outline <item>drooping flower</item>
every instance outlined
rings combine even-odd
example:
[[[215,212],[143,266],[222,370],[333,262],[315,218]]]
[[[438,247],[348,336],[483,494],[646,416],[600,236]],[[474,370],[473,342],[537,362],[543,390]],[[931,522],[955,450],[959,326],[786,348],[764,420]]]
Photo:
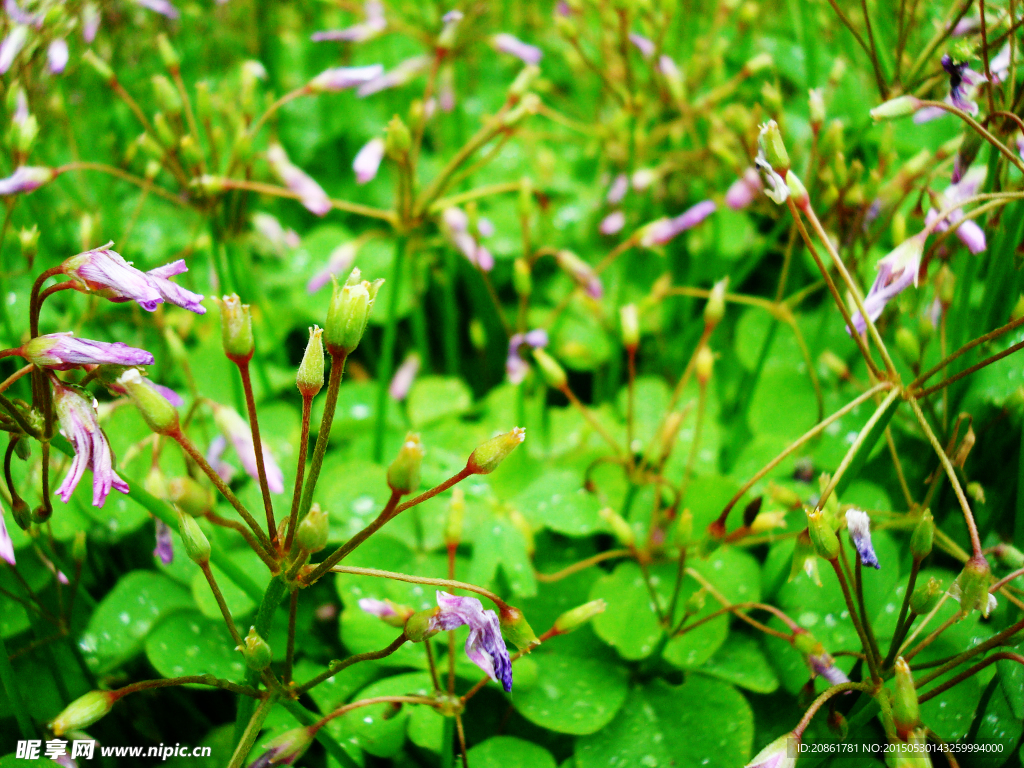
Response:
[[[360,240],[353,240],[341,244],[333,249],[324,268],[315,274],[309,281],[307,285],[307,292],[312,294],[318,291],[329,282],[332,276],[346,273],[350,270],[358,252],[360,244]]]
[[[93,506],[102,507],[112,487],[126,494],[130,486],[113,470],[113,458],[107,438],[98,423],[96,403],[82,394],[83,391],[54,382],[54,407],[59,421],[60,431],[71,443],[76,454],[67,474],[56,493],[67,504],[88,466],[93,471]]]
[[[543,329],[535,329],[530,332],[514,334],[510,339],[506,366],[506,370],[510,383],[519,384],[525,377],[529,370],[529,366],[522,353],[531,349],[545,348],[549,342],[548,333]]]
[[[285,151],[281,145],[275,143],[269,147],[265,155],[273,171],[290,190],[299,196],[300,201],[309,211],[318,216],[323,217],[331,208],[331,202],[321,186],[313,179],[298,167],[291,163]]]
[[[733,210],[741,210],[749,206],[763,189],[761,177],[756,168],[748,167],[742,176],[736,179],[730,186],[725,195],[725,204]]]
[[[747,763],[744,768],[794,768],[799,752],[800,738],[790,731],[769,744]]]
[[[879,569],[880,565],[873,548],[870,531],[870,519],[866,512],[856,509],[851,509],[846,512],[847,528],[861,562],[865,565]]]
[[[218,404],[213,404],[214,421],[221,432],[232,445],[247,474],[258,481],[259,476],[253,439],[249,424],[232,408]],[[284,491],[283,474],[265,442],[262,447],[262,451],[268,486],[271,492],[280,493]]]
[[[379,0],[368,0],[364,4],[365,20],[345,29],[324,31],[315,33],[310,37],[313,42],[330,41],[364,42],[378,36],[386,29],[385,8]]]
[[[510,658],[501,634],[499,618],[493,610],[484,610],[480,601],[476,598],[456,596],[438,590],[436,597],[439,609],[431,621],[432,629],[447,631],[467,624],[471,629],[465,645],[466,655],[495,682],[501,684],[507,693],[512,690],[512,667]]]
[[[709,199],[696,204],[677,217],[659,219],[647,225],[641,230],[640,239],[640,244],[646,247],[665,244],[681,233],[699,224],[716,210],[716,204]]]
[[[525,43],[509,33],[498,33],[493,38],[493,42],[498,51],[515,56],[528,65],[538,65],[543,56],[543,52],[535,46]]]
[[[599,224],[599,233],[607,236],[615,234],[620,231],[625,226],[626,220],[625,213],[620,210],[616,210],[607,215]]]
[[[629,33],[628,37],[630,41],[639,51],[644,58],[652,58],[656,47],[653,41],[636,33]]]
[[[69,51],[67,41],[63,38],[57,38],[50,43],[47,50],[47,56],[48,66],[51,73],[58,74],[62,74],[69,60]]]
[[[16,565],[15,555],[12,540],[7,529],[2,508],[0,508],[0,558],[12,566]]]
[[[55,178],[56,174],[54,170],[46,167],[30,166],[20,166],[8,177],[0,180],[0,196],[5,196],[30,192]]]
[[[949,92],[943,101],[972,115],[977,115],[979,111],[978,105],[973,99],[974,91],[979,84],[988,80],[984,75],[969,68],[966,62],[956,63],[949,54],[944,54],[941,60],[942,66],[949,76]],[[948,114],[945,110],[937,107],[926,107],[917,111],[914,115],[914,122],[919,124],[933,120]]]
[[[172,530],[161,520],[157,519],[155,522],[155,531],[156,545],[153,554],[165,565],[169,565],[173,562],[174,554],[173,539]]]
[[[385,140],[380,137],[375,137],[365,144],[356,155],[353,161],[353,169],[356,175],[357,184],[364,184],[374,179],[377,174],[385,153]]]
[[[180,14],[176,7],[167,0],[134,0],[139,5],[153,11],[170,19],[177,19]]]
[[[421,362],[418,353],[411,352],[397,369],[389,385],[389,394],[392,399],[401,402],[406,398],[419,370]]]
[[[70,331],[39,336],[26,343],[18,350],[18,354],[38,367],[54,370],[66,370],[85,365],[102,365],[107,364],[128,366],[149,365],[155,362],[152,354],[145,350],[132,347],[120,342],[109,343],[74,337]]]
[[[313,93],[338,92],[362,85],[380,76],[383,72],[383,66],[379,64],[365,66],[329,68],[312,79],[307,86],[308,90]]]
[[[16,58],[23,48],[27,40],[29,28],[24,24],[15,24],[0,44],[0,74],[6,74],[13,64]]]
[[[987,248],[985,232],[974,219],[963,220],[963,208],[957,208],[934,227],[936,231],[942,232],[959,223],[955,230],[955,235],[974,255],[983,251]],[[938,198],[937,202],[944,210],[975,195],[983,182],[987,171],[985,166],[977,166],[965,172],[959,182],[948,187]],[[927,212],[926,223],[930,228],[940,212],[932,208]]]
[[[206,309],[201,303],[203,296],[192,292],[172,282],[167,278],[189,271],[184,260],[178,260],[150,270],[145,273],[160,294],[164,301],[198,314],[205,314]]]
[[[629,189],[629,179],[626,174],[620,173],[615,177],[606,194],[606,202],[610,205],[616,205],[622,201]]]
[[[872,286],[864,300],[864,307],[872,321],[876,321],[889,301],[912,284],[916,286],[927,233],[927,229],[909,238],[878,262],[878,273]],[[866,322],[858,309],[851,318],[857,333],[863,333],[866,329]],[[847,327],[848,334],[853,332]]]
[[[403,61],[387,72],[383,72],[362,84],[357,91],[358,97],[365,97],[380,91],[404,85],[419,75],[425,73],[430,67],[433,60],[433,56],[419,55]]]

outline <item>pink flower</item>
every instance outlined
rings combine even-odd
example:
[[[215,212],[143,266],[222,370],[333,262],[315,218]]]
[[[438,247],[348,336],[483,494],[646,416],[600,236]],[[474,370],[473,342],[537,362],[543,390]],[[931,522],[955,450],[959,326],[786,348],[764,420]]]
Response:
[[[51,73],[58,74],[63,73],[69,59],[69,52],[66,40],[61,37],[52,41],[48,47],[47,52],[48,67]]]
[[[487,248],[479,243],[478,239],[469,231],[469,218],[462,209],[453,206],[446,209],[442,212],[442,229],[456,248],[473,264],[485,272],[489,272],[494,266],[493,256]],[[481,219],[478,225],[477,234],[482,234],[480,225],[487,220]]]
[[[393,69],[378,75],[362,84],[357,91],[358,97],[365,97],[383,90],[400,86],[405,84],[429,69],[433,60],[433,56],[421,55],[406,60],[400,63]]]
[[[518,384],[524,379],[529,369],[529,365],[523,357],[523,351],[546,347],[549,342],[548,333],[543,329],[537,329],[524,333],[516,333],[510,339],[506,367],[506,372],[511,383]]]
[[[561,269],[580,287],[592,298],[599,299],[603,296],[603,286],[599,277],[590,265],[570,251],[563,249],[555,253],[556,261]]]
[[[196,294],[172,282],[168,278],[188,271],[184,260],[178,260],[148,271],[145,273],[164,301],[198,314],[205,314],[206,308],[202,306],[203,295]]]
[[[716,210],[716,204],[709,199],[696,204],[680,215],[674,218],[662,218],[645,226],[641,231],[640,244],[646,247],[666,244],[680,233],[689,229],[700,223]]]
[[[30,13],[23,10],[15,0],[5,0],[4,6],[4,10],[14,23],[32,26],[38,29],[42,27],[46,14],[42,11],[35,13]]]
[[[274,172],[291,191],[298,195],[301,203],[311,212],[320,217],[324,216],[332,207],[330,200],[320,185],[303,171],[291,163],[281,144],[274,144],[267,150],[266,157]]]
[[[512,667],[508,652],[501,634],[499,618],[493,610],[484,610],[480,601],[476,598],[456,596],[437,590],[436,597],[439,608],[438,612],[431,620],[431,628],[444,631],[467,625],[471,628],[465,646],[465,651],[470,660],[483,670],[491,680],[501,684],[507,693],[512,690]]]
[[[499,33],[493,37],[493,42],[495,46],[499,51],[515,56],[528,65],[538,65],[543,56],[543,52],[537,47],[530,45],[507,33]]]
[[[46,167],[19,166],[12,175],[4,179],[0,179],[0,196],[5,196],[30,192],[55,178],[56,174],[54,170]]]
[[[38,367],[54,370],[66,370],[85,365],[101,365],[105,364],[131,366],[153,364],[154,357],[147,351],[129,346],[120,342],[108,343],[73,337],[70,331],[39,336],[29,341],[18,350],[18,354]]]
[[[365,184],[375,178],[385,153],[385,140],[380,137],[375,137],[362,147],[353,160],[353,167],[358,184]]]
[[[101,23],[101,15],[99,9],[94,3],[88,2],[83,6],[81,19],[82,25],[82,33],[83,39],[87,44],[91,44],[94,40]]]
[[[909,238],[878,262],[878,273],[875,281],[864,300],[864,307],[872,321],[876,321],[889,301],[912,284],[916,286],[925,242],[927,235],[927,229]],[[851,317],[856,333],[863,334],[866,329],[866,322],[859,310]],[[848,334],[852,330],[847,328]]]
[[[23,48],[27,40],[29,27],[23,24],[16,24],[10,31],[0,44],[0,74],[6,74],[13,64],[16,58]]]
[[[180,14],[176,7],[167,0],[135,0],[137,4],[171,19],[177,19]]]
[[[599,225],[599,232],[603,235],[612,235],[620,231],[624,227],[626,219],[623,211],[617,210],[609,214],[603,219]]]
[[[70,441],[75,451],[75,456],[65,478],[56,493],[67,504],[88,466],[93,471],[93,506],[102,507],[111,489],[115,488],[123,493],[128,493],[130,486],[113,470],[113,457],[105,435],[99,425],[95,401],[87,399],[77,390],[54,382],[54,405],[62,434]]]
[[[329,41],[363,42],[377,36],[386,29],[387,25],[384,13],[384,5],[377,0],[369,0],[364,4],[365,20],[348,28],[314,33],[311,37],[312,42]]]
[[[259,477],[253,438],[249,425],[238,413],[229,407],[213,403],[214,420],[218,428],[232,445],[247,474],[255,480]],[[268,447],[265,443],[262,451],[268,486],[271,492],[280,493],[284,491],[283,475]]]
[[[342,244],[333,249],[328,259],[326,266],[311,278],[307,285],[307,292],[311,294],[317,292],[330,281],[332,275],[338,275],[349,271],[359,250],[360,240],[353,240]]]
[[[0,559],[2,559],[12,566],[16,565],[15,555],[12,540],[7,529],[2,508],[0,508]]]
[[[300,243],[300,238],[294,230],[285,228],[275,216],[264,212],[252,213],[251,220],[254,236],[254,245],[261,251],[271,255],[284,256],[290,251],[298,247]]]
[[[328,69],[318,75],[309,82],[307,89],[313,93],[338,92],[365,84],[380,76],[384,70],[381,64],[353,67],[340,67]]]
[[[155,531],[156,545],[153,553],[155,557],[158,557],[164,565],[170,565],[173,561],[174,555],[173,538],[171,529],[161,520],[156,519]]]
[[[396,371],[389,385],[389,393],[392,399],[401,402],[406,398],[419,370],[421,362],[418,353],[412,352],[406,358]]]
[[[963,220],[963,208],[958,208],[933,227],[935,231],[946,231],[952,226],[956,226],[955,234],[968,248],[973,255],[985,250],[987,246],[985,233],[974,219]],[[947,188],[939,198],[939,204],[945,209],[971,197],[976,194],[986,175],[986,168],[982,166],[966,172],[960,181]],[[925,224],[930,228],[940,213],[933,208],[928,211]]]
[[[636,33],[629,33],[628,37],[630,41],[639,51],[644,58],[651,58],[655,51],[655,45],[653,41]]]
[[[606,197],[606,202],[610,205],[617,205],[625,196],[629,189],[629,180],[626,174],[618,174],[613,181],[608,190]]]
[[[728,207],[734,210],[741,210],[749,206],[763,189],[761,176],[754,167],[748,167],[742,176],[734,181],[725,194],[725,202]]]

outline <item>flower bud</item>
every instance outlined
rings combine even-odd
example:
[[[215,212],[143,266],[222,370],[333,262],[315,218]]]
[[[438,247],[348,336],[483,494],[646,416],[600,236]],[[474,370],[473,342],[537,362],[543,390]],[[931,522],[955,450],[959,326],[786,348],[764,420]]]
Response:
[[[532,352],[546,384],[553,389],[564,389],[567,385],[567,376],[563,368],[554,358],[541,348],[537,348]]]
[[[299,547],[306,552],[313,553],[320,551],[326,547],[329,535],[329,519],[327,513],[323,512],[319,505],[314,503],[307,514],[296,528],[295,539]]]
[[[506,605],[500,608],[499,615],[501,629],[506,639],[514,645],[521,651],[528,652],[534,647],[540,644],[539,639],[521,611],[515,607]]]
[[[412,137],[408,128],[399,116],[395,114],[389,122],[385,130],[385,153],[387,157],[396,160],[404,158],[412,147]]]
[[[94,690],[87,693],[77,699],[67,706],[49,725],[50,729],[57,738],[70,731],[76,731],[84,729],[97,722],[109,713],[117,698],[116,693],[111,691]]]
[[[606,610],[608,604],[602,599],[598,599],[583,604],[567,611],[559,616],[554,623],[555,634],[567,634]]]
[[[936,578],[930,577],[927,583],[918,584],[911,595],[909,603],[909,607],[912,613],[916,615],[922,615],[930,613],[934,608],[940,598],[942,591],[942,585]]]
[[[116,78],[113,71],[107,63],[101,59],[89,48],[82,55],[82,61],[93,69],[106,83],[111,84],[116,83]]]
[[[148,381],[142,378],[137,369],[129,367],[118,379],[116,383],[120,388],[124,389],[152,431],[162,435],[173,435],[179,431],[178,415],[175,409],[162,394],[155,389]]]
[[[627,521],[619,514],[609,507],[605,507],[599,511],[599,516],[607,523],[615,537],[625,546],[632,547],[635,543],[635,533]]]
[[[482,444],[473,451],[467,463],[467,469],[473,474],[488,474],[494,471],[503,460],[525,440],[525,428],[516,427],[511,431],[497,436]]]
[[[171,126],[163,112],[155,112],[152,119],[153,127],[160,142],[166,149],[172,147],[177,143],[178,137],[175,131]]]
[[[312,398],[320,391],[323,385],[325,372],[324,353],[322,338],[322,329],[315,325],[309,329],[309,338],[306,349],[296,375],[296,385],[303,398]]]
[[[795,756],[800,754],[800,737],[792,732],[787,732],[762,749],[744,768],[783,768],[783,766],[792,766],[795,762]]]
[[[870,110],[870,114],[873,120],[877,121],[902,117],[912,114],[920,108],[920,100],[910,95],[904,95],[889,100]]]
[[[226,356],[237,364],[244,364],[252,358],[254,347],[250,306],[242,303],[236,293],[218,300],[215,298],[221,310],[221,323],[223,344]]]
[[[969,559],[949,591],[950,596],[960,603],[960,618],[965,618],[972,610],[978,610],[986,619],[996,606],[996,597],[989,592],[989,585],[991,577],[990,565],[984,555],[978,554]]]
[[[932,515],[928,509],[923,511],[920,519],[915,527],[910,540],[910,548],[913,558],[918,561],[922,560],[930,554],[933,545],[934,531],[934,523]]]
[[[700,347],[697,353],[695,363],[695,371],[698,381],[702,385],[706,385],[711,378],[714,364],[714,356],[709,347],[705,344]]]
[[[202,516],[213,507],[214,499],[211,491],[192,478],[187,476],[172,478],[167,484],[167,498],[183,512],[192,516]]]
[[[77,565],[84,562],[87,552],[87,537],[85,531],[77,531],[74,538],[71,551],[73,562]]]
[[[178,515],[179,529],[187,556],[195,563],[202,567],[208,564],[211,553],[211,546],[207,538],[199,526],[195,518],[179,511]]]
[[[892,714],[897,731],[901,738],[906,739],[907,734],[915,727],[920,724],[920,710],[917,693],[909,667],[903,657],[898,657],[895,663],[895,691]]]
[[[513,81],[509,88],[509,95],[516,99],[520,98],[528,92],[541,73],[540,67],[530,64],[523,68]]]
[[[839,542],[834,530],[825,519],[823,512],[817,509],[809,509],[806,513],[808,524],[808,531],[815,553],[827,560],[832,561],[837,559],[839,552]]]
[[[811,126],[815,133],[818,132],[826,117],[826,113],[822,90],[821,88],[816,88],[809,91],[809,113]]]
[[[759,147],[769,165],[778,173],[785,173],[790,167],[790,160],[777,123],[772,119],[761,126],[758,139]]]
[[[523,177],[520,182],[519,192],[517,205],[519,217],[526,220],[533,214],[535,207],[533,182],[529,177]],[[525,260],[517,259],[517,262],[522,261],[525,266]]]
[[[174,72],[179,68],[180,62],[180,56],[170,42],[165,33],[158,33],[156,40],[159,54],[164,67],[170,71]]]
[[[270,646],[256,631],[255,627],[251,627],[241,646],[237,646],[236,650],[241,650],[245,658],[247,666],[253,671],[260,672],[268,668],[272,660],[272,651]]]
[[[940,302],[947,307],[951,305],[955,296],[955,283],[956,279],[954,274],[945,263],[943,264],[936,277],[936,289]]]
[[[729,278],[727,277],[715,283],[711,290],[707,303],[704,310],[704,317],[705,327],[709,329],[715,328],[721,321],[725,314],[725,296],[728,286]]]
[[[639,322],[636,304],[628,304],[620,307],[620,322],[623,345],[628,349],[636,349],[639,342]]]
[[[168,114],[177,116],[181,114],[183,107],[181,98],[176,88],[165,75],[153,75],[152,80],[155,100],[162,110]]]
[[[796,206],[802,210],[806,209],[809,204],[809,195],[804,185],[797,175],[791,169],[786,173],[785,180],[786,184],[790,191],[790,194]]]
[[[291,765],[298,761],[312,743],[316,732],[315,726],[304,726],[287,731],[264,745],[265,750],[253,764],[266,768],[279,765]]]
[[[360,281],[360,270],[354,269],[345,284],[339,287],[337,281],[333,279],[333,291],[324,331],[324,342],[329,353],[333,355],[342,354],[348,355],[356,349],[365,331],[375,298],[383,281],[379,280],[372,282]]]
[[[692,616],[701,612],[706,605],[707,593],[705,589],[701,588],[689,596],[684,605],[684,611],[686,615]]]
[[[34,223],[31,229],[23,227],[18,233],[19,242],[22,254],[27,261],[31,262],[38,250],[38,244],[40,232],[37,226]]]
[[[422,642],[438,633],[439,629],[435,625],[434,619],[438,612],[438,608],[435,607],[414,613],[405,623],[405,636],[411,642]]]
[[[387,482],[392,491],[401,494],[408,494],[417,490],[420,485],[420,473],[424,450],[421,443],[419,434],[409,432],[397,456],[387,471]]]

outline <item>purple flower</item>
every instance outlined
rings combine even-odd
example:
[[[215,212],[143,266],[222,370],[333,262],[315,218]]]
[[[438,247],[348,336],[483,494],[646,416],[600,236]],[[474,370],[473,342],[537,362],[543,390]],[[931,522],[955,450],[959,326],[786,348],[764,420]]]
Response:
[[[398,64],[394,69],[380,74],[362,84],[357,91],[358,97],[365,97],[383,90],[401,86],[428,70],[433,60],[433,56],[421,55],[406,60]]]
[[[465,647],[466,655],[495,682],[500,683],[507,693],[512,690],[512,665],[500,629],[500,624],[497,614],[492,610],[484,610],[479,600],[471,597],[461,597],[438,591],[436,595],[439,611],[431,620],[431,629],[451,630],[463,625],[471,627]]]
[[[626,174],[618,174],[615,178],[610,186],[606,196],[606,202],[610,205],[617,205],[624,198],[628,191],[629,187],[629,180]]]
[[[303,171],[290,162],[281,144],[273,144],[265,153],[273,171],[290,190],[299,196],[300,202],[311,212],[320,217],[324,216],[332,207],[330,200],[320,185]]]
[[[60,431],[71,443],[75,451],[75,456],[67,475],[55,493],[67,504],[88,466],[93,471],[93,506],[102,507],[112,487],[127,494],[130,486],[113,470],[113,457],[105,435],[98,423],[95,400],[86,399],[78,390],[54,382],[54,407],[59,421]]]
[[[227,446],[227,440],[223,435],[219,435],[211,441],[205,456],[207,461],[222,480],[226,483],[230,483],[236,471],[234,467],[222,459],[223,454]]]
[[[401,402],[406,398],[419,370],[421,362],[418,354],[411,352],[396,371],[389,385],[389,395],[395,400]]]
[[[172,531],[162,520],[156,519],[155,531],[156,545],[153,554],[165,565],[169,565],[173,562],[174,554]]]
[[[365,184],[375,178],[385,153],[385,143],[383,138],[375,137],[363,146],[353,160],[353,169],[356,175],[357,184]]]
[[[135,0],[137,4],[171,19],[177,19],[180,14],[176,7],[167,0]]]
[[[145,273],[164,301],[198,314],[205,314],[206,308],[202,305],[203,295],[193,293],[170,281],[169,277],[189,271],[184,260],[178,260],[148,271]]]
[[[318,75],[309,82],[307,89],[313,93],[338,92],[365,84],[380,76],[383,72],[383,67],[379,64],[356,67],[340,67],[328,69]]]
[[[506,366],[506,370],[510,383],[519,384],[525,377],[529,369],[529,365],[523,357],[522,352],[526,350],[546,347],[549,342],[548,333],[543,329],[537,329],[524,333],[516,333],[510,339]]]
[[[180,407],[184,405],[184,400],[176,391],[166,386],[154,383],[151,382],[151,386],[170,403],[173,407]]]
[[[761,176],[755,168],[749,166],[742,176],[735,180],[730,186],[725,195],[725,204],[733,210],[741,210],[749,206],[763,189]]]
[[[13,64],[14,61],[24,46],[27,40],[29,27],[23,24],[16,24],[10,31],[0,44],[0,74],[6,74]]]
[[[0,558],[12,566],[16,565],[13,543],[7,529],[2,508],[0,508]]]
[[[860,560],[864,565],[880,569],[880,565],[873,548],[870,532],[870,519],[866,512],[856,509],[851,509],[846,512],[847,529],[859,556]]]
[[[927,233],[927,228],[917,235],[910,237],[878,262],[878,273],[872,286],[864,300],[864,307],[872,321],[876,321],[890,300],[912,284],[916,286]],[[863,334],[866,329],[866,322],[858,309],[851,318],[857,333]],[[847,328],[847,333],[852,333],[851,329]]]
[[[318,291],[329,282],[332,276],[346,273],[350,270],[358,252],[360,244],[360,240],[353,240],[342,244],[333,249],[329,256],[326,266],[312,277],[307,284],[307,292],[312,294]]]
[[[45,12],[29,13],[22,9],[15,0],[5,0],[4,7],[5,11],[14,23],[32,26],[40,29],[45,19]]]
[[[238,413],[229,407],[218,404],[213,404],[214,421],[221,432],[231,443],[247,474],[255,480],[259,477],[253,438],[249,425]],[[262,451],[268,486],[271,492],[280,493],[284,491],[283,474],[266,444],[263,444]]]
[[[101,23],[101,15],[97,6],[90,2],[83,5],[81,18],[83,39],[87,44],[91,44],[94,40]]]
[[[700,202],[688,209],[682,214],[674,218],[662,218],[645,226],[641,231],[640,244],[646,247],[650,247],[654,245],[663,245],[667,243],[679,234],[699,224],[716,210],[716,205],[711,199]]]
[[[364,4],[365,20],[349,28],[314,33],[311,37],[312,42],[331,41],[363,42],[377,36],[386,29],[387,25],[384,13],[384,5],[377,0],[369,0]]]
[[[52,41],[48,47],[47,52],[48,67],[51,73],[58,74],[62,74],[69,60],[69,55],[68,44],[64,38],[59,38]]]
[[[528,65],[537,65],[541,61],[543,53],[540,49],[524,42],[512,35],[507,33],[498,33],[493,38],[493,42],[495,46],[499,51],[515,56]]]
[[[663,76],[670,80],[681,81],[681,73],[675,61],[668,55],[662,54],[659,58],[658,67]]]
[[[5,196],[30,192],[55,178],[56,174],[54,170],[47,167],[19,166],[12,175],[4,179],[0,179],[0,196]]]
[[[612,235],[622,230],[626,222],[624,211],[618,210],[607,215],[599,224],[599,232],[603,235]]]
[[[963,220],[963,208],[957,208],[942,221],[936,224],[934,223],[940,212],[931,208],[926,215],[926,226],[937,231],[945,231],[956,225],[955,234],[974,255],[985,250],[987,246],[985,233],[974,219]],[[944,210],[975,195],[984,179],[987,171],[985,167],[981,166],[965,172],[959,181],[949,187],[939,196],[938,203]]]
[[[363,598],[358,601],[359,608],[365,612],[375,616],[391,626],[398,627],[403,627],[408,619],[414,612],[408,606],[396,604],[390,600],[380,600],[372,598]]]
[[[66,260],[61,266],[61,271],[79,282],[85,291],[97,294],[116,302],[135,300],[144,310],[152,312],[164,301],[160,292],[146,274],[134,267],[114,251],[107,247],[113,243],[109,243],[104,247],[79,254]]]
[[[456,248],[475,266],[486,272],[490,271],[494,265],[493,256],[487,248],[479,243],[478,239],[469,231],[469,218],[463,210],[455,206],[445,209],[442,213],[441,221],[442,229]],[[482,234],[479,223],[476,232]],[[480,223],[486,221],[481,218]]]
[[[630,41],[639,51],[644,58],[652,58],[656,47],[653,41],[636,33],[629,33],[628,37]]]
[[[944,101],[972,115],[977,115],[979,111],[978,105],[972,100],[974,89],[982,82],[986,82],[987,78],[982,74],[970,69],[965,62],[957,63],[946,53],[941,60],[942,66],[949,76],[949,92]],[[915,123],[925,123],[943,116],[948,113],[937,107],[926,107],[915,112],[913,119]]]
[[[820,653],[812,653],[807,658],[809,664],[814,674],[822,676],[832,685],[836,685],[842,683],[850,682],[848,676],[836,666],[834,659],[828,652],[822,649]]]
[[[101,365],[106,364],[130,366],[153,364],[154,360],[153,355],[142,349],[132,347],[120,342],[109,343],[73,337],[70,331],[39,336],[26,343],[18,350],[21,356],[38,367],[54,370],[66,370],[85,365]]]

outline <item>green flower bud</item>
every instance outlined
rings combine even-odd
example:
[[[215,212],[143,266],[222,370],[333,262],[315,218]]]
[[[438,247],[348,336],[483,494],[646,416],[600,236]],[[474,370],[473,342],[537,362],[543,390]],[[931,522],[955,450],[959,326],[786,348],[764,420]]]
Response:
[[[825,121],[826,113],[822,90],[819,88],[809,90],[809,107],[810,121],[813,129],[816,133]]]
[[[773,62],[772,56],[766,51],[756,55],[744,64],[743,70],[748,76],[754,74],[772,66]]]
[[[180,115],[183,109],[182,101],[179,93],[169,78],[161,74],[152,76],[152,81],[155,99],[161,110],[171,115]]]
[[[942,593],[942,585],[936,578],[930,577],[927,583],[918,584],[911,595],[909,606],[912,613],[916,615],[924,615],[930,613],[938,602]]]
[[[912,114],[920,108],[920,100],[910,95],[904,95],[889,100],[870,110],[870,114],[873,120],[877,121],[902,117]]]
[[[365,331],[375,298],[383,281],[379,280],[372,283],[360,280],[360,271],[354,268],[346,283],[339,287],[337,281],[333,280],[333,291],[324,331],[324,344],[331,355],[347,355],[356,349]]]
[[[192,516],[202,516],[214,506],[214,498],[211,490],[205,487],[192,478],[187,476],[172,478],[167,484],[166,488],[167,498],[183,512]]]
[[[839,549],[839,542],[834,530],[826,520],[822,511],[815,509],[809,509],[806,513],[808,524],[808,530],[815,553],[827,560],[832,561],[838,559]]]
[[[23,227],[18,233],[18,237],[22,254],[30,263],[38,251],[39,231],[37,226],[34,223],[31,229]]]
[[[178,143],[179,151],[189,166],[198,167],[204,159],[199,146],[194,136],[189,134],[182,136]]]
[[[152,120],[153,126],[158,138],[165,148],[173,147],[178,142],[178,137],[175,131],[171,126],[163,112],[156,112],[153,116]]]
[[[170,42],[166,34],[158,33],[156,40],[158,49],[163,66],[170,71],[174,72],[179,68],[180,62],[180,56]]]
[[[936,276],[936,291],[941,303],[946,307],[951,305],[955,296],[955,285],[956,279],[954,274],[947,265],[943,264]]]
[[[399,160],[405,157],[411,148],[412,144],[412,137],[408,128],[399,116],[395,114],[389,122],[385,130],[385,155],[393,160]]]
[[[686,615],[695,615],[701,612],[704,608],[706,604],[707,592],[702,588],[691,594],[684,604],[684,611]]]
[[[996,606],[997,601],[995,595],[990,594],[989,587],[991,576],[991,571],[987,560],[984,555],[978,554],[969,559],[949,591],[950,596],[960,603],[960,618],[965,618],[972,610],[978,610],[986,619]]]
[[[152,431],[162,435],[173,435],[179,431],[178,415],[175,409],[162,394],[152,387],[148,380],[143,379],[136,368],[128,368],[117,380],[118,386],[124,389]]]
[[[178,515],[179,529],[187,556],[195,563],[201,567],[206,566],[209,561],[211,553],[211,546],[195,518],[179,511]]]
[[[917,693],[909,667],[903,657],[898,657],[895,664],[895,692],[893,704],[893,719],[900,737],[906,739],[907,734],[920,723],[920,710]]]
[[[900,352],[906,363],[912,367],[917,366],[920,362],[921,351],[919,341],[916,335],[909,328],[901,327],[896,331],[896,345]]]
[[[307,514],[298,525],[295,534],[295,539],[299,547],[306,552],[313,553],[320,551],[326,547],[329,535],[329,516],[320,508],[319,504],[314,503]]]
[[[564,389],[567,385],[567,376],[563,368],[554,358],[541,348],[536,348],[532,353],[545,382],[548,386],[554,389]]]
[[[256,631],[255,627],[251,627],[241,646],[235,648],[242,651],[248,667],[254,671],[259,672],[265,670],[270,666],[273,654],[270,645]]]
[[[715,328],[721,321],[725,314],[725,296],[728,286],[729,278],[727,277],[715,283],[711,290],[707,303],[704,310],[704,317],[705,327],[711,329]]]
[[[698,381],[701,385],[705,385],[709,382],[712,375],[714,363],[714,355],[708,346],[704,343],[697,352],[695,363],[695,371]]]
[[[387,482],[392,491],[401,494],[412,493],[420,487],[420,471],[424,453],[419,434],[409,432],[396,458],[390,466],[387,473]]]
[[[242,303],[237,294],[233,294],[219,299],[214,298],[221,310],[221,322],[223,346],[227,357],[235,363],[240,365],[248,362],[252,358],[254,351],[254,344],[250,306]]]
[[[107,63],[101,59],[89,48],[82,56],[82,61],[94,70],[106,83],[111,84],[116,83],[116,77],[113,71]]]
[[[12,515],[17,525],[24,531],[28,531],[32,522],[32,518],[31,511],[27,503],[19,497],[12,499]]]
[[[638,346],[640,333],[637,308],[635,304],[628,304],[620,307],[620,322],[623,345],[628,349],[634,349]]]
[[[605,507],[599,511],[599,515],[607,524],[616,538],[625,546],[632,547],[635,543],[635,533],[627,521],[619,514],[609,507]]]
[[[535,65],[527,65],[518,74],[509,88],[509,95],[514,98],[520,98],[526,94],[539,76],[541,71],[539,67]]]
[[[312,398],[320,391],[323,385],[325,372],[324,351],[322,340],[322,329],[315,325],[309,329],[309,339],[301,362],[296,375],[296,385],[303,398]]]
[[[797,534],[790,575],[788,580],[792,581],[802,572],[807,574],[818,586],[822,584],[818,568],[816,552],[810,538],[809,531],[805,529]]]
[[[518,209],[518,213],[521,218],[527,219],[533,214],[535,206],[534,195],[534,190],[532,180],[528,177],[523,177],[520,182],[518,201],[517,205]]]
[[[49,723],[49,727],[55,736],[59,737],[70,731],[75,731],[83,729],[97,722],[109,713],[117,698],[115,692],[95,690],[81,696],[70,704],[53,720]]]
[[[777,123],[772,119],[761,126],[758,140],[759,148],[765,159],[777,173],[783,174],[790,169],[790,160]]]
[[[471,455],[467,463],[467,469],[473,474],[488,474],[494,471],[502,461],[525,440],[525,428],[516,427],[511,431],[497,436],[477,447]]]
[[[569,633],[606,610],[608,604],[602,599],[597,599],[578,606],[560,615],[554,623],[554,628],[557,634]]]
[[[438,611],[437,607],[420,611],[415,613],[409,617],[405,624],[405,636],[411,642],[422,642],[431,637],[437,634],[440,630],[434,626],[433,620]]]
[[[934,531],[934,523],[932,515],[926,508],[923,512],[911,536],[910,545],[911,553],[915,560],[921,561],[930,554],[933,545]]]
[[[539,639],[521,611],[515,607],[506,605],[500,608],[499,615],[501,629],[506,639],[514,645],[521,651],[527,652],[541,643]]]

